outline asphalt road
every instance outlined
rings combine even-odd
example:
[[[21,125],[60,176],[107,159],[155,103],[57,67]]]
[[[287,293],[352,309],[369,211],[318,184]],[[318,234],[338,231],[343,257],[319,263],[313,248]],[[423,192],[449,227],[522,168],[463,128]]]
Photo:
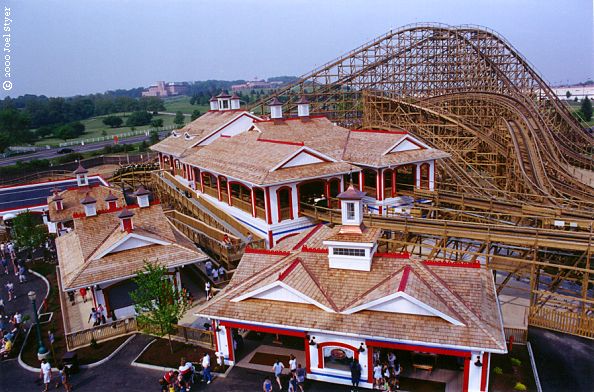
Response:
[[[39,151],[32,153],[18,155],[0,159],[0,166],[6,166],[16,164],[17,161],[26,161],[36,159],[40,160],[43,159],[50,159],[59,156],[58,151],[62,148],[52,148],[45,150]],[[107,141],[98,142],[90,144],[69,146],[65,148],[70,148],[76,152],[86,152],[99,150],[108,145],[113,145],[113,140],[105,140]],[[120,139],[118,144],[133,144],[141,142],[150,138],[150,136],[145,136],[144,134],[123,139]],[[161,138],[169,134],[170,131],[163,131],[159,133]]]

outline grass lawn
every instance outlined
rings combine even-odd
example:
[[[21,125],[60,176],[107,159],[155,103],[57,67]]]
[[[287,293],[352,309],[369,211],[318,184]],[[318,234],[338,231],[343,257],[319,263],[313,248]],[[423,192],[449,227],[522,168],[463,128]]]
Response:
[[[51,264],[40,261],[35,261],[29,267],[47,278],[50,283],[50,290],[47,301],[47,310],[42,310],[42,312],[54,312],[51,322],[41,325],[41,333],[44,344],[49,351],[48,329],[54,331],[55,341],[53,347],[55,359],[49,358],[51,365],[56,367],[66,352],[66,342],[64,336],[64,332],[56,278],[55,264]],[[95,362],[107,356],[123,343],[130,336],[123,336],[112,340],[100,343],[96,348],[86,347],[82,349],[76,350],[80,364],[87,364]],[[25,343],[25,347],[22,354],[23,361],[30,366],[35,367],[39,367],[40,363],[37,357],[37,346],[35,329],[33,329]]]
[[[101,131],[105,131],[108,136],[125,133],[131,131],[131,127],[122,126],[115,128],[111,128],[105,125],[102,121],[107,116],[101,116],[81,121],[85,126],[85,133],[78,138],[67,140],[71,141],[89,139],[103,136]],[[58,145],[65,140],[50,137],[40,140],[35,143],[37,145]],[[155,115],[152,119],[163,119],[164,128],[173,124],[174,116],[170,115]],[[142,130],[151,128],[150,124],[145,126],[135,127],[135,130]],[[129,113],[120,113],[119,115],[125,122]]]
[[[190,97],[186,96],[180,96],[176,97],[168,98],[164,99],[164,104],[167,112],[174,112],[180,111],[185,114],[191,114],[195,110],[199,110],[202,115],[209,110],[209,105],[190,105]]]
[[[173,368],[179,367],[182,356],[187,360],[195,363],[199,363],[203,357],[203,353],[206,352],[210,355],[212,370],[216,372],[224,372],[224,369],[220,369],[216,363],[216,357],[213,350],[176,341],[172,341],[173,353],[171,351],[167,337],[160,338],[149,346],[138,359],[137,362],[159,366]]]

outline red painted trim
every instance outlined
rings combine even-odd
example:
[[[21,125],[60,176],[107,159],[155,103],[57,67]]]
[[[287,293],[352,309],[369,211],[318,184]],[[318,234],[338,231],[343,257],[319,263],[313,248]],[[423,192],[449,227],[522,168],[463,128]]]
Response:
[[[257,139],[257,141],[264,142],[279,144],[289,145],[300,146],[304,146],[304,143],[302,142],[297,142],[285,141],[270,139]]]
[[[359,353],[358,348],[339,342],[325,342],[317,345],[318,351],[318,368],[321,368],[320,369],[324,368],[323,353],[323,348],[326,347],[330,346],[335,347],[333,346],[345,348],[350,350],[353,351],[355,359],[359,360]]]
[[[279,281],[283,281],[296,267],[301,261],[301,259],[300,258],[296,258],[285,270],[280,273],[278,279]]]
[[[385,253],[379,252],[377,252],[373,255],[376,257],[393,258],[401,259],[410,258],[410,253],[405,251],[406,252],[393,253],[383,252]]]
[[[311,370],[311,366],[310,351],[309,341],[307,337],[308,336],[304,337],[304,341],[305,361],[305,365],[306,373],[310,374]]]
[[[373,365],[374,367],[373,358],[373,354],[374,348],[371,346],[367,346],[368,366],[368,371],[367,380],[369,383],[373,383]]]
[[[69,177],[64,179],[58,180],[47,180],[35,181],[24,184],[8,185],[6,185],[0,186],[0,189],[9,188],[17,188],[41,184],[46,184],[54,182],[58,183],[59,182],[64,182],[73,181],[77,179],[76,177]],[[87,177],[99,177],[101,176],[95,175],[87,175]]]
[[[359,191],[363,191],[364,183],[364,174],[362,169],[359,173]]]
[[[277,240],[276,243],[278,244],[282,241],[283,241],[288,238],[291,237],[301,234],[299,233],[293,233],[286,235]]]
[[[397,177],[397,171],[398,170],[394,169],[392,171],[392,192],[391,197],[396,197],[397,193],[397,183],[396,185]]]
[[[465,358],[464,363],[464,370],[463,383],[463,387],[462,391],[464,392],[468,392],[469,386],[469,376],[470,358]]]
[[[269,187],[265,187],[265,194],[266,208],[267,222],[268,224],[272,224],[271,212],[271,208],[270,195]],[[270,231],[269,233],[269,237],[271,238]]]
[[[472,268],[481,268],[481,266],[480,262],[461,262],[457,261],[437,260],[425,260],[422,262],[426,265],[437,266],[453,267]]]
[[[292,253],[289,251],[276,250],[264,249],[256,249],[252,248],[248,245],[243,253],[257,254],[272,255],[284,256],[288,256]]]
[[[232,335],[232,327],[228,326],[224,326],[226,327],[226,334],[228,347],[229,353],[229,359],[230,361],[234,361],[234,353]]]
[[[220,351],[219,350],[218,335],[216,331],[217,327],[217,323],[216,320],[213,320],[212,326],[213,338],[214,336],[215,353]]]
[[[221,201],[221,189],[220,180],[220,176],[218,176],[216,177],[217,181],[217,192],[218,200]]]
[[[460,357],[466,358],[470,359],[471,353],[466,351],[434,347],[408,344],[391,342],[386,342],[370,340],[366,340],[365,345],[370,346],[381,348],[389,348],[406,351],[417,351],[421,352]]]
[[[480,392],[485,392],[487,388],[487,379],[489,367],[489,353],[485,352],[483,355],[482,361],[483,365],[482,366],[481,381]]]
[[[328,248],[311,248],[304,245],[301,249],[302,252],[313,253],[328,254]]]
[[[320,223],[312,229],[293,247],[293,250],[296,250],[300,248],[316,233],[323,225],[324,224]]]
[[[288,190],[288,198],[290,209],[290,215],[289,219],[292,220],[294,219],[293,212],[292,190],[292,188],[288,186],[282,186],[276,190],[277,200],[277,208],[278,222],[281,222],[281,211],[280,196],[280,192],[284,190]]]
[[[272,122],[276,119],[265,119],[257,120],[257,119],[253,121],[256,123],[259,123]],[[301,117],[288,117],[290,118],[285,118],[281,119],[282,121],[286,121],[301,120]],[[311,115],[307,118],[311,119],[324,118],[328,118],[324,115],[319,115],[311,116]],[[275,120],[279,120],[280,119],[277,119]]]
[[[403,271],[402,277],[397,291],[401,292],[405,290],[410,272],[410,266],[408,265],[406,265]]]
[[[268,236],[269,246],[271,249],[274,245],[274,242],[273,235],[272,231],[268,231]]]
[[[382,173],[381,169],[378,169],[375,171],[376,175],[376,197],[378,201],[381,201],[382,199],[382,194],[381,190],[382,186]]]
[[[232,206],[231,186],[230,182],[227,179],[227,189],[228,201],[227,201],[229,206]]]
[[[324,183],[324,191],[325,197],[329,205],[330,201],[330,184],[328,180],[327,179]]]
[[[282,335],[287,336],[292,336],[305,338],[307,334],[303,331],[284,329],[256,325],[250,324],[239,323],[235,322],[221,321],[220,324],[226,327],[238,328],[243,329],[248,329],[252,331],[259,332]]]

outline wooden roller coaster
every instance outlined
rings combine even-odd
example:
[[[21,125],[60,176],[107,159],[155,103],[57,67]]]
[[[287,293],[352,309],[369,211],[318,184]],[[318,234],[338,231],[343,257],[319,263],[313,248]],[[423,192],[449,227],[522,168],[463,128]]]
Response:
[[[439,164],[437,191],[425,196],[434,200],[433,207],[419,206],[421,213],[411,221],[395,217],[372,218],[372,224],[392,233],[385,241],[386,247],[416,249],[431,257],[454,257],[460,261],[482,259],[490,268],[505,273],[498,283],[501,291],[512,277],[525,280],[530,301],[530,324],[594,338],[592,261],[594,250],[592,223],[594,213],[594,139],[558,98],[534,68],[509,42],[494,32],[482,27],[423,24],[406,26],[383,35],[316,69],[257,103],[251,110],[264,114],[269,100],[276,97],[283,101],[285,113],[296,114],[299,97],[304,96],[310,101],[312,114],[323,114],[344,127],[405,130],[433,146],[449,153],[452,157]],[[304,213],[329,222],[335,221],[331,211],[312,210],[303,205]]]

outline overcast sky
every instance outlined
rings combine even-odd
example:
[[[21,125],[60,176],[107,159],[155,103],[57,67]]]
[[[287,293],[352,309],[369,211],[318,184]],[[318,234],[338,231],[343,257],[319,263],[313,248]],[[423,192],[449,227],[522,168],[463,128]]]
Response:
[[[416,22],[440,22],[452,25],[465,24],[484,25],[499,32],[529,59],[549,82],[556,84],[594,79],[593,0],[360,0],[214,0],[208,1],[158,0],[3,0],[11,10],[10,65],[12,89],[8,94],[13,97],[27,93],[60,96],[101,92],[111,89],[147,86],[157,80],[182,81],[213,79],[249,79],[283,75],[300,75],[393,28]],[[6,96],[7,92],[0,88],[0,97]]]

